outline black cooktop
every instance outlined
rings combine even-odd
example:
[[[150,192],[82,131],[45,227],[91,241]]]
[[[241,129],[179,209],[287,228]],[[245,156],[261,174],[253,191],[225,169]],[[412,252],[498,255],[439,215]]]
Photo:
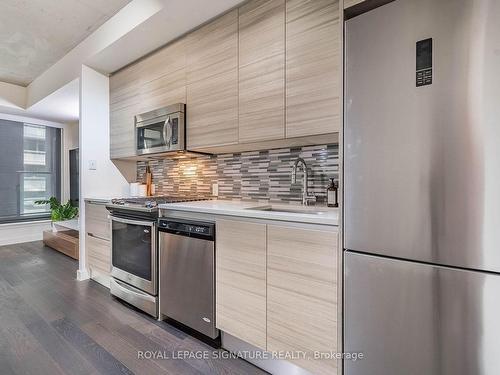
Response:
[[[158,215],[158,205],[160,204],[185,202],[207,200],[211,199],[211,197],[205,196],[193,196],[183,195],[181,196],[163,196],[141,197],[115,198],[111,200],[111,203],[106,205],[107,209],[112,213],[117,213],[127,211],[132,211],[146,213],[156,216]]]

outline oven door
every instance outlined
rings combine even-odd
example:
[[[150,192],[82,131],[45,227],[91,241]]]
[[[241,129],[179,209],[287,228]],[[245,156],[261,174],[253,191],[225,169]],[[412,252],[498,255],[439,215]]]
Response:
[[[184,130],[183,125],[184,115],[182,112],[178,112],[136,123],[136,150],[138,155],[172,151],[177,151],[184,150]]]
[[[115,278],[146,292],[152,295],[157,295],[157,261],[158,257],[157,250],[156,222],[152,221],[135,220],[111,216],[112,230],[112,239],[111,243],[112,251],[112,264],[111,275]]]

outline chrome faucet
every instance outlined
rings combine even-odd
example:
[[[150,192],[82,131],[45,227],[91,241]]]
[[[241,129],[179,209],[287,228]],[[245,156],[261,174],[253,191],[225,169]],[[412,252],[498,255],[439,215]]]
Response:
[[[306,163],[303,159],[299,157],[295,162],[292,168],[292,174],[291,179],[292,184],[296,184],[297,174],[297,169],[300,163],[302,165],[303,173],[303,182],[302,203],[304,205],[308,205],[310,201],[315,201],[316,197],[313,195],[309,195],[308,190],[308,172]]]

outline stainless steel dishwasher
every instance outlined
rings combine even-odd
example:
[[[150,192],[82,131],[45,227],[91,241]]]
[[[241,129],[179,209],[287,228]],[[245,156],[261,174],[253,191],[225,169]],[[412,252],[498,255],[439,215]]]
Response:
[[[181,219],[159,219],[160,269],[160,317],[165,316],[174,320],[212,339],[216,339],[220,335],[215,326],[215,224]]]

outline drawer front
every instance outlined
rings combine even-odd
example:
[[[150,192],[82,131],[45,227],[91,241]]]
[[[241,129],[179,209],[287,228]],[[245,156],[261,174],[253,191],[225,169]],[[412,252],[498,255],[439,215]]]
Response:
[[[86,233],[99,238],[107,240],[110,240],[111,236],[110,221],[108,218],[109,213],[106,208],[104,204],[86,203],[85,210],[85,221]]]
[[[89,268],[95,268],[107,274],[111,273],[110,272],[111,264],[111,244],[109,241],[98,238],[87,234],[86,239],[86,248],[87,260]]]

